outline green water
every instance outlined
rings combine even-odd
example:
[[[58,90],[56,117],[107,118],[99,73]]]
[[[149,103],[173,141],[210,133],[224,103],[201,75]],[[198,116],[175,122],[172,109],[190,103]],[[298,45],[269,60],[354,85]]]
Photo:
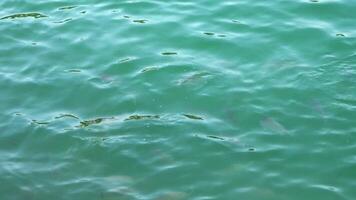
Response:
[[[354,200],[356,196],[356,2],[351,0],[288,1],[244,0],[106,0],[66,0],[2,0],[0,6],[0,200],[37,200],[60,199],[91,200],[184,200],[236,199],[255,200]]]

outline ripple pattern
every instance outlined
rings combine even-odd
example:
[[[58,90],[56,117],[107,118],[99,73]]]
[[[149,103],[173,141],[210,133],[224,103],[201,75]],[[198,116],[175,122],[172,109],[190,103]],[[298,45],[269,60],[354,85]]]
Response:
[[[62,199],[111,200],[115,199],[166,200],[250,199],[295,200],[300,198],[322,200],[351,200],[355,198],[356,130],[356,55],[355,2],[343,0],[253,1],[174,0],[66,1],[22,0],[24,1],[0,1],[0,111],[0,199]]]

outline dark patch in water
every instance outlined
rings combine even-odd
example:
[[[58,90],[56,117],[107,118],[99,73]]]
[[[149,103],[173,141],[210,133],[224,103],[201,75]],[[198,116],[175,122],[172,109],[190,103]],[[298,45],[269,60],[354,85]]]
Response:
[[[71,118],[78,119],[80,118],[76,116],[71,114],[62,114],[60,115],[55,117],[55,119],[67,118]]]
[[[345,37],[345,34],[339,33],[337,33],[336,36],[341,37]]]
[[[181,85],[188,84],[188,83],[196,81],[211,75],[209,72],[204,72],[205,71],[201,72],[198,72],[191,75],[190,75],[182,80],[179,81],[179,85]]]
[[[157,115],[133,115],[129,116],[129,117],[125,119],[125,121],[134,120],[138,120],[153,119],[158,119],[161,117]]]
[[[36,18],[40,18],[49,17],[40,13],[36,13],[32,12],[34,13],[23,13],[15,14],[7,16],[0,18],[0,20],[9,19],[24,18],[28,17],[32,17],[38,19]]]
[[[119,63],[127,62],[133,59],[131,58],[125,58],[120,60],[119,59]]]
[[[141,23],[142,24],[147,22],[147,20],[141,19],[139,20],[133,20],[134,23]]]
[[[90,120],[85,120],[80,122],[80,126],[78,126],[82,128],[87,127],[93,125],[99,124],[101,123],[106,119],[114,119],[112,118],[98,118]]]
[[[125,15],[122,17],[129,19],[131,17],[129,16]]]
[[[252,147],[251,147],[247,150],[251,152],[257,151],[256,150],[256,149]]]
[[[216,139],[224,141],[225,139],[221,137],[210,135],[206,136],[209,138]]]
[[[67,6],[63,7],[57,9],[59,10],[68,10],[78,7],[76,6]]]
[[[32,124],[43,125],[48,125],[49,123],[49,122],[34,120],[31,121]]]
[[[217,36],[216,33],[210,32],[204,32],[205,35],[212,36],[216,35],[217,37],[222,37],[220,38],[225,37],[227,36],[223,34],[218,34]]]
[[[247,150],[248,151],[253,151],[253,146],[242,143],[236,138],[225,137],[221,137],[213,135],[206,135],[202,136],[196,135],[198,137],[204,139],[211,139],[210,141],[214,142],[215,143],[223,146],[231,150],[235,150],[237,148],[243,148]]]
[[[80,126],[78,127],[82,127],[82,128],[90,126],[95,124],[99,124],[104,121],[104,118],[96,118],[98,119],[94,119],[82,121],[80,122]]]
[[[78,69],[68,69],[70,70],[66,70],[66,72],[75,73],[79,73],[82,71]]]
[[[172,55],[177,55],[177,53],[175,52],[164,52],[160,54],[167,56]]]
[[[232,20],[233,23],[237,23],[240,24],[241,22],[237,20]]]
[[[199,120],[205,120],[203,118],[195,115],[188,114],[184,114],[182,115],[190,119]]]
[[[216,34],[215,33],[209,32],[204,32],[205,36],[206,35],[212,36]]]

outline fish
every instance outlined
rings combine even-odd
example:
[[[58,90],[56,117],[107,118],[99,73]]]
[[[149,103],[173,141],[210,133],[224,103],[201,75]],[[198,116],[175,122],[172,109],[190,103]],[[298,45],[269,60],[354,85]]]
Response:
[[[71,114],[62,114],[60,115],[55,117],[55,119],[67,118],[71,118],[78,119],[80,118],[76,116]]]
[[[210,138],[224,141],[225,139],[221,137],[212,135],[209,135],[206,137]]]
[[[32,120],[31,122],[32,124],[41,125],[46,125],[50,124],[50,122],[44,121]]]
[[[133,20],[134,23],[141,23],[142,24],[147,22],[149,20],[139,19],[137,20]]]
[[[173,55],[177,55],[179,53],[173,52],[163,52],[160,54],[167,56]]]
[[[98,119],[89,120],[81,121],[80,123],[80,127],[88,127],[88,126],[101,123],[103,120],[103,118],[96,118]]]
[[[147,67],[143,69],[142,68],[141,73],[143,73],[153,71],[160,69],[157,67]]]
[[[247,150],[251,152],[256,150],[255,148],[251,146],[240,142],[241,141],[237,138],[231,137],[227,137],[212,135],[197,135],[194,137],[198,137],[205,140],[206,139],[208,139],[213,142],[217,144],[221,145],[230,150],[234,151],[238,150],[242,148],[244,149],[248,147],[248,149]]]
[[[79,69],[68,69],[70,70],[66,70],[66,72],[74,73],[78,73],[83,72]]]
[[[130,116],[123,121],[137,120],[152,119],[158,119],[161,117],[158,115],[132,115]]]
[[[66,6],[58,8],[58,10],[68,10],[78,7],[76,6]]]
[[[40,18],[49,17],[40,13],[18,13],[20,14],[15,14],[7,16],[0,18],[0,20],[11,19],[21,18],[32,17],[38,19],[36,18]]]
[[[200,80],[202,80],[209,77],[210,76],[212,75],[208,72],[204,72],[204,71],[202,72],[198,72],[190,75],[179,81],[178,80],[178,85],[183,85],[192,83],[196,82]]]
[[[190,119],[197,120],[204,120],[202,117],[194,115],[188,114],[181,114],[184,116]]]
[[[216,34],[215,33],[209,32],[204,32],[205,36],[206,35],[212,36]]]
[[[92,125],[94,125],[99,124],[103,122],[105,120],[112,119],[116,119],[113,117],[109,117],[111,118],[99,118],[88,120],[86,120],[80,121],[80,125],[76,127],[84,128]]]
[[[268,117],[264,118],[264,119],[260,121],[261,126],[268,130],[282,134],[288,133],[287,129],[281,124],[273,118],[271,117]]]
[[[326,114],[324,107],[322,106],[320,101],[316,100],[313,100],[311,103],[311,107],[313,111],[321,115],[322,117],[323,119]]]

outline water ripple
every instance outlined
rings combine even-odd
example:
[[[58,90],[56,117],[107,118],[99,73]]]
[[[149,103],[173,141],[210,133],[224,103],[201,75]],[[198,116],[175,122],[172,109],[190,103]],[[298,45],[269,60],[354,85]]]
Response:
[[[2,1],[0,15],[0,84],[1,88],[0,141],[0,192],[0,199],[45,199],[56,198],[60,195],[73,199],[235,199],[299,199],[301,194],[308,199],[352,199],[355,195],[354,166],[356,162],[354,145],[356,97],[354,93],[356,76],[355,28],[354,24],[356,4],[352,2],[312,0],[290,2],[278,1],[184,1],[132,0],[96,2],[40,1]]]

